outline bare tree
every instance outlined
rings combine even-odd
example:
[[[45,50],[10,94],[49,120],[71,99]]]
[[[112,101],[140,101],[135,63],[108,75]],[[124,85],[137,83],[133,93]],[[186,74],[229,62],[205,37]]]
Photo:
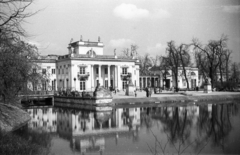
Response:
[[[165,82],[167,78],[167,74],[168,70],[170,70],[171,69],[169,65],[168,58],[163,56],[161,56],[160,59],[160,71],[163,76]]]
[[[137,55],[138,55],[137,50],[139,47],[135,44],[136,45],[132,44],[129,50],[129,48],[124,48],[122,51],[122,55],[125,57],[130,58],[134,58],[135,57],[136,59]]]
[[[178,77],[179,71],[178,73],[178,68],[180,64],[180,59],[179,54],[175,46],[175,45],[174,41],[171,41],[167,43],[167,47],[168,46],[166,50],[167,50],[167,52],[168,64],[170,65],[172,72],[174,76],[173,76],[175,83],[176,90],[178,91]]]
[[[181,64],[183,71],[182,71],[187,84],[187,88],[189,91],[189,77],[186,70],[186,67],[189,67],[191,58],[189,52],[189,47],[190,45],[181,44],[178,49],[179,49],[179,52]]]
[[[25,19],[35,14],[36,13],[28,13],[26,12],[26,8],[27,8],[32,4],[33,0],[22,1],[18,0],[0,0],[0,37],[1,41],[7,39],[9,39],[13,41],[21,39],[19,38],[21,37],[25,37],[27,34],[25,30],[22,26],[22,21],[23,23]]]
[[[231,73],[232,71],[231,77],[231,81],[235,83],[234,85],[236,86],[240,81],[240,63],[238,63],[234,62],[231,67]]]
[[[178,91],[178,77],[180,76],[184,76],[187,83],[187,88],[189,89],[188,75],[186,69],[186,67],[188,67],[190,63],[190,58],[191,60],[188,50],[190,45],[182,44],[178,45],[180,46],[175,45],[174,41],[169,41],[171,42],[168,42],[167,52],[168,56],[167,55],[168,61],[168,65],[170,66],[174,76],[176,90]],[[179,70],[182,69],[182,71]]]
[[[139,59],[140,63],[140,74],[143,75],[149,75],[150,73],[149,68],[153,66],[153,64],[149,54],[145,54],[142,58],[140,55]]]
[[[227,38],[227,37],[223,35],[219,40],[210,40],[207,45],[204,46],[196,39],[193,40],[193,44],[196,54],[197,63],[201,69],[200,69],[206,78],[209,77],[211,81],[212,88],[215,86],[217,69],[218,69],[220,63],[219,59],[223,54],[223,52],[226,46]]]
[[[129,48],[124,48],[122,51],[122,55],[126,57],[130,57],[130,52]]]
[[[224,58],[225,63],[225,67],[226,77],[226,81],[229,82],[229,66],[231,62],[231,58],[230,60],[231,57],[230,57],[232,53],[232,51],[231,51],[227,49],[228,50],[225,50],[223,54],[225,59]]]

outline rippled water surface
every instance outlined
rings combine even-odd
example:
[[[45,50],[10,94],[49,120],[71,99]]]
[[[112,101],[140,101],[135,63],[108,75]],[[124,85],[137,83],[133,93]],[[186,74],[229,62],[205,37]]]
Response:
[[[163,107],[127,107],[117,108],[107,112],[98,112],[82,110],[58,108],[54,107],[27,109],[32,118],[28,125],[28,130],[34,130],[40,132],[46,132],[51,135],[50,144],[51,153],[59,155],[62,154],[132,154],[140,155],[151,154],[230,154],[240,154],[240,104],[236,103],[229,103],[227,104],[207,104],[195,106],[185,106]]]

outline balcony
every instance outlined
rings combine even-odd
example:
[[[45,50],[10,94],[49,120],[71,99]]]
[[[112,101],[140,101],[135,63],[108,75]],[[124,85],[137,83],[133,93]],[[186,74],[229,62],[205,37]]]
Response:
[[[83,81],[88,80],[89,75],[90,76],[89,72],[88,72],[84,74],[80,74],[80,72],[79,71],[77,77],[78,75],[78,80],[79,80]]]
[[[128,81],[131,77],[131,73],[123,74],[123,73],[119,76],[121,76],[121,80],[127,80]]]

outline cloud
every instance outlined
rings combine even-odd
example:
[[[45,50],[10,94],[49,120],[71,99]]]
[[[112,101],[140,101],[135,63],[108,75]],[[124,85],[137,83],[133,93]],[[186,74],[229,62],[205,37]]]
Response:
[[[240,5],[232,6],[234,5],[230,6],[223,6],[223,11],[229,13],[239,13],[240,11]]]
[[[115,16],[125,19],[129,20],[130,19],[138,19],[149,18],[153,19],[166,18],[170,17],[172,15],[166,10],[162,9],[158,9],[151,12],[149,10],[145,9],[139,8],[136,6],[132,4],[126,4],[124,3],[116,7],[113,11]]]
[[[145,9],[137,8],[138,7],[132,4],[126,4],[124,3],[116,7],[113,11],[116,16],[126,19],[134,19],[145,18],[149,16],[149,11]]]
[[[147,52],[155,55],[164,55],[165,53],[166,45],[160,44],[162,43],[157,43],[156,45],[151,47],[147,47]]]
[[[130,49],[130,45],[136,43],[130,39],[126,39],[122,38],[123,39],[110,40],[109,44],[111,44],[109,45],[115,48],[119,48],[120,47],[125,48],[129,47]]]

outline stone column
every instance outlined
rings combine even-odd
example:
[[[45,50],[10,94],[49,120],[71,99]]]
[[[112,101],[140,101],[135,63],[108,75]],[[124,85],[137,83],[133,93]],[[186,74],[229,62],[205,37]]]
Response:
[[[157,79],[158,78],[154,77],[154,87],[158,86],[157,85]]]
[[[94,65],[91,65],[90,78],[91,76],[91,91],[95,90],[94,89],[94,70],[93,72]]]
[[[108,121],[109,127],[110,129],[111,127],[111,119],[110,117]]]
[[[114,69],[115,77],[114,75],[115,88],[116,90],[118,87],[118,73],[117,66],[115,65]]]
[[[118,82],[117,80],[118,84],[119,85],[117,85],[119,90],[123,89],[122,88],[122,81],[120,76],[121,72],[121,66],[117,66],[117,76]]]
[[[145,77],[145,87],[146,87],[149,85],[147,84],[148,80],[147,79],[149,78]]]
[[[110,86],[110,65],[108,65],[108,89]]]
[[[139,80],[141,84],[140,83],[141,88],[139,89],[143,89],[143,78],[141,77],[139,77]]]
[[[101,75],[101,65],[99,65],[98,73],[99,75],[99,83],[101,87],[103,85]]]

